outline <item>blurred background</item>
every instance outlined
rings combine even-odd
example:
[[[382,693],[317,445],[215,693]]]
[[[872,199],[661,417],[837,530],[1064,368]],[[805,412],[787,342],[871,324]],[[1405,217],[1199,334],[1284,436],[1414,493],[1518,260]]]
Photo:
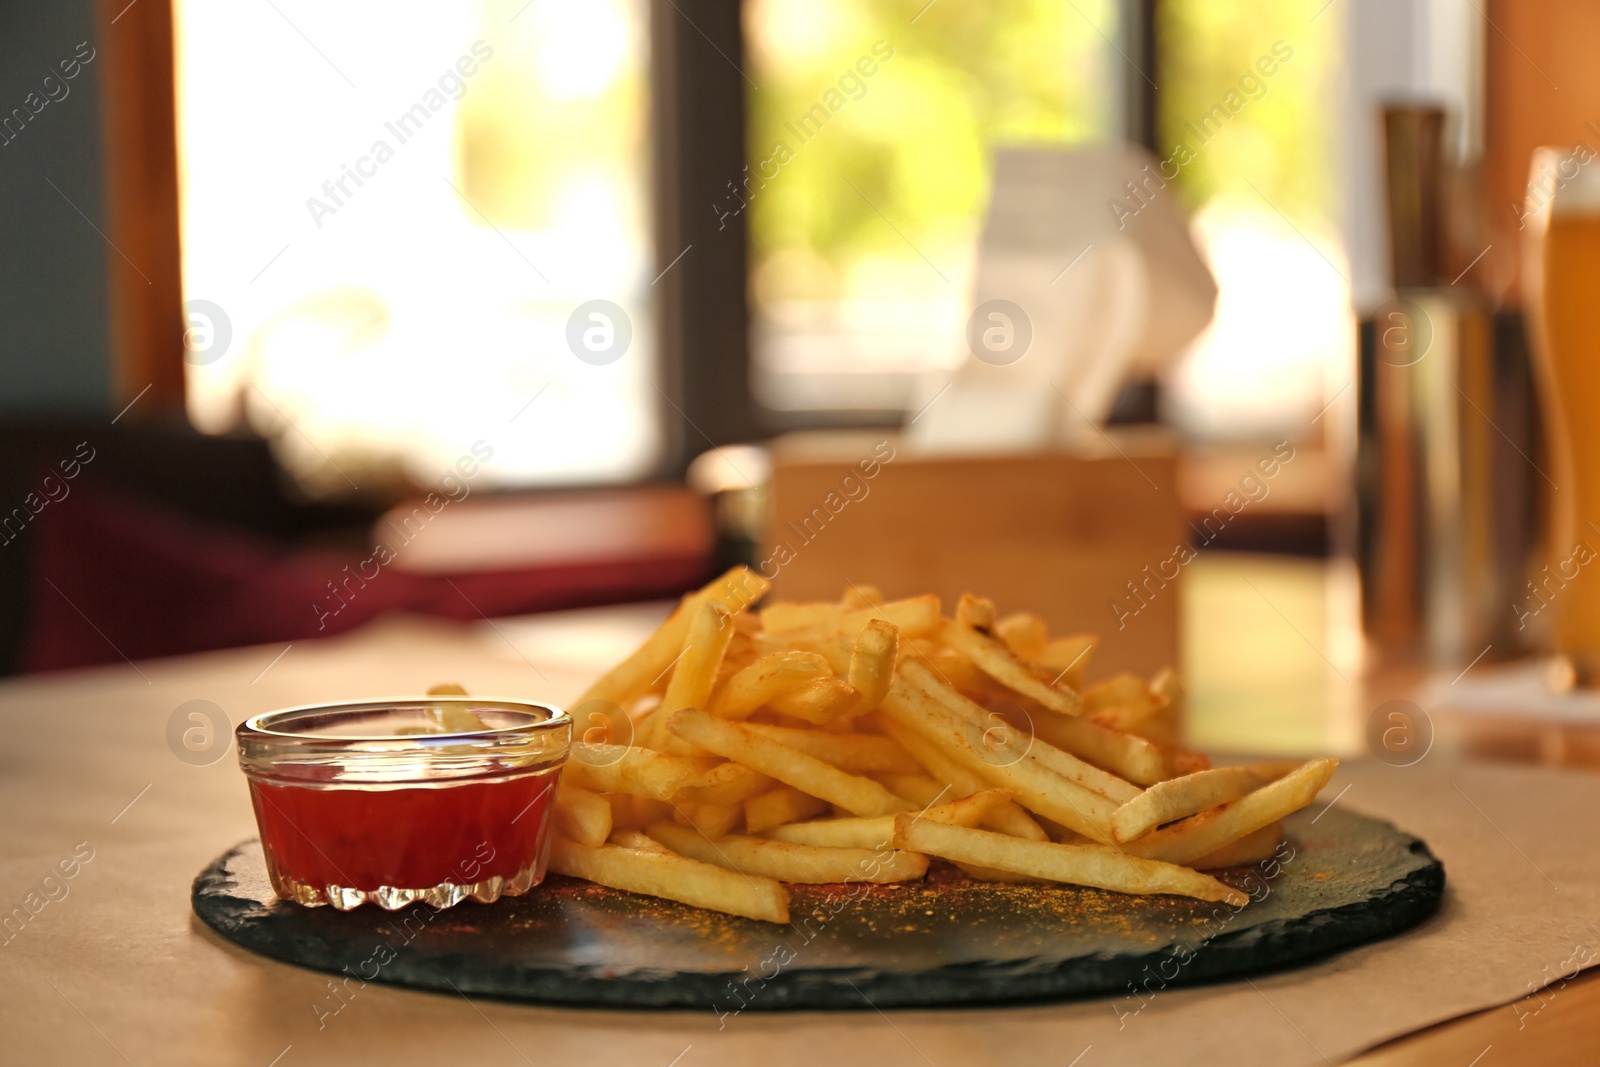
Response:
[[[1263,749],[1360,748],[1379,699],[1404,695],[1427,719],[1468,671],[1535,662],[1552,646],[1539,573],[1571,551],[1546,549],[1552,482],[1522,277],[1534,148],[1598,143],[1600,80],[1581,48],[1600,15],[1575,0],[1465,4],[1440,0],[703,0],[439,0],[401,20],[377,3],[66,0],[0,14],[4,263],[0,265],[0,672],[46,671],[334,634],[397,612],[476,620],[673,596],[737,559],[774,572],[782,595],[832,596],[849,581],[872,581],[890,595],[971,588],[1044,613],[1056,629],[1100,631],[1106,669],[1186,669],[1194,743]],[[1584,743],[1571,725],[1518,745],[1531,758]],[[992,324],[1032,339],[1002,360],[985,339]]]

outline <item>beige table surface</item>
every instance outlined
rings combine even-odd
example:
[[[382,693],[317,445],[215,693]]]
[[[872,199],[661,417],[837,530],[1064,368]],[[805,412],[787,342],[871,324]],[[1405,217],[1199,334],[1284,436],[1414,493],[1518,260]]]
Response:
[[[189,883],[212,858],[255,831],[245,789],[230,750],[208,765],[188,764],[168,749],[167,722],[187,700],[212,700],[235,722],[253,713],[295,703],[418,691],[438,681],[457,680],[476,693],[567,699],[650,625],[660,609],[643,606],[457,628],[400,620],[337,640],[225,652],[0,683],[0,846],[0,912],[20,906],[61,858],[92,847],[93,857],[17,932],[0,935],[0,1063],[236,1064],[260,1067],[349,1062],[703,1065],[914,1064],[1311,1064],[1339,1062],[1392,1036],[1519,997],[1556,978],[1579,946],[1600,947],[1600,854],[1590,813],[1600,809],[1600,776],[1428,760],[1407,770],[1349,762],[1324,796],[1393,820],[1430,841],[1447,864],[1451,891],[1442,914],[1411,934],[1293,972],[1253,981],[1160,993],[1140,1014],[1120,1019],[1108,1000],[1002,1009],[741,1015],[720,1028],[713,1012],[633,1013],[547,1009],[369,986],[318,1029],[328,977],[253,956],[218,939],[189,913]],[[1478,1064],[1556,1062],[1534,1057],[1540,1031],[1554,1035],[1573,992],[1533,1015],[1547,1001],[1526,1000]],[[1455,1062],[1388,1051],[1373,1063]]]

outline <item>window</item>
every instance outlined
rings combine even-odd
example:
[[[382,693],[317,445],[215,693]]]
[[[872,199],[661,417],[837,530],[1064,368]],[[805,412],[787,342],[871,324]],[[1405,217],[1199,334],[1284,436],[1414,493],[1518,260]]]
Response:
[[[313,493],[333,494],[434,481],[478,441],[494,450],[483,477],[512,485],[616,481],[652,469],[659,449],[649,285],[654,273],[648,213],[647,20],[645,0],[436,0],[395,18],[392,6],[366,0],[329,5],[296,0],[244,5],[226,0],[177,0],[179,139],[190,417],[210,432],[246,425],[273,438],[288,469]],[[588,301],[609,301],[627,318],[593,317]],[[571,330],[588,349],[582,359],[568,341]]]

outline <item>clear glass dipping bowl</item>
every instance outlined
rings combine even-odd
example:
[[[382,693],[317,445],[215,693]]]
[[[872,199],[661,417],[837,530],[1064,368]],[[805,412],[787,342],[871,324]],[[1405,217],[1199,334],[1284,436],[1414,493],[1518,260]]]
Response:
[[[544,878],[557,782],[570,745],[571,723],[564,710],[545,704],[466,697],[422,697],[292,708],[252,717],[236,728],[240,764],[247,777],[272,886],[282,900],[346,910],[371,902],[391,911],[420,901],[441,909],[468,899],[486,903],[525,892]]]

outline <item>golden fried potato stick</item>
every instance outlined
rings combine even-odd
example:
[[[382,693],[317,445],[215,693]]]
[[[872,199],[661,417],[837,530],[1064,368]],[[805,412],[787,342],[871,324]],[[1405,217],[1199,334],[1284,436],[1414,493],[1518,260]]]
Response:
[[[1053,684],[1066,686],[1074,690],[1081,690],[1082,680],[1093,653],[1099,642],[1098,636],[1091,634],[1077,634],[1051,639],[1032,660],[1034,666],[1051,679]]]
[[[605,843],[612,831],[613,820],[611,804],[603,797],[566,780],[559,784],[555,799],[557,822],[566,835],[581,844],[596,846]]]
[[[787,716],[817,725],[827,725],[861,711],[861,695],[845,681],[836,677],[826,677],[805,683],[791,690],[776,694],[768,703],[772,709]]]
[[[846,677],[849,684],[862,695],[862,710],[870,710],[879,704],[891,684],[899,652],[899,633],[891,624],[881,619],[872,619],[861,629],[856,638]]]
[[[729,761],[720,764],[704,773],[699,780],[683,787],[673,799],[687,802],[731,805],[741,803],[753,796],[771,789],[775,784],[772,779],[743,765]]]
[[[999,619],[994,626],[994,632],[1017,657],[1032,662],[1042,653],[1048,644],[1048,628],[1042,617],[1030,612],[1017,612]]]
[[[813,817],[830,809],[828,802],[788,786],[781,786],[751,798],[743,802],[745,828],[748,833],[755,834]]]
[[[840,769],[858,774],[916,774],[922,768],[909,753],[889,738],[870,734],[840,734],[757,723],[743,723],[746,729],[812,756]]]
[[[1063,716],[1045,713],[1031,717],[1030,722],[1034,736],[1137,785],[1148,786],[1171,777],[1171,768],[1165,751],[1144,737],[1116,730],[1088,718]]]
[[[712,804],[688,802],[676,802],[674,806],[674,821],[711,837],[720,837],[733,831],[742,822],[742,807],[738,805]]]
[[[744,874],[668,852],[657,852],[607,845],[591,848],[559,835],[553,839],[549,866],[552,871],[617,889],[666,899],[759,920],[783,924],[789,922],[788,891],[776,880],[751,874]]]
[[[987,831],[916,820],[910,815],[896,817],[895,847],[966,863],[1064,883],[1090,886],[1132,894],[1166,893],[1243,906],[1249,897],[1211,877],[1175,864],[1119,856],[1111,849],[1089,845],[1071,845],[1023,841]]]
[[[1207,870],[1258,863],[1274,856],[1283,838],[1283,823],[1274,822],[1192,862],[1189,866],[1197,870]]]
[[[568,763],[563,773],[577,785],[599,792],[624,793],[663,801],[671,799],[683,787],[696,782],[710,769],[706,762],[686,757],[669,755],[638,747],[577,743],[570,746]]]
[[[826,617],[805,626],[776,630],[769,626],[767,632],[781,641],[792,644],[804,644],[828,639],[839,632],[851,637],[874,618],[890,623],[905,639],[933,635],[943,623],[939,598],[931,593],[921,596],[888,602],[875,606]],[[768,610],[761,613],[764,625],[768,622]]]
[[[875,585],[864,583],[858,584],[852,583],[846,586],[839,603],[847,610],[857,610],[875,607],[884,603],[885,598],[880,588]]]
[[[713,841],[693,830],[671,824],[660,824],[647,828],[646,832],[674,852],[735,871],[792,883],[825,884],[840,882],[890,883],[921,878],[929,865],[926,857],[913,852],[822,847],[744,836],[727,836]]]
[[[845,818],[792,823],[771,829],[764,835],[772,839],[819,846],[876,849],[891,848],[896,816],[881,816],[872,818]],[[1011,791],[1002,789],[989,789],[949,803],[929,807],[918,814],[920,818],[961,826],[976,826],[995,808],[1011,799]]]

